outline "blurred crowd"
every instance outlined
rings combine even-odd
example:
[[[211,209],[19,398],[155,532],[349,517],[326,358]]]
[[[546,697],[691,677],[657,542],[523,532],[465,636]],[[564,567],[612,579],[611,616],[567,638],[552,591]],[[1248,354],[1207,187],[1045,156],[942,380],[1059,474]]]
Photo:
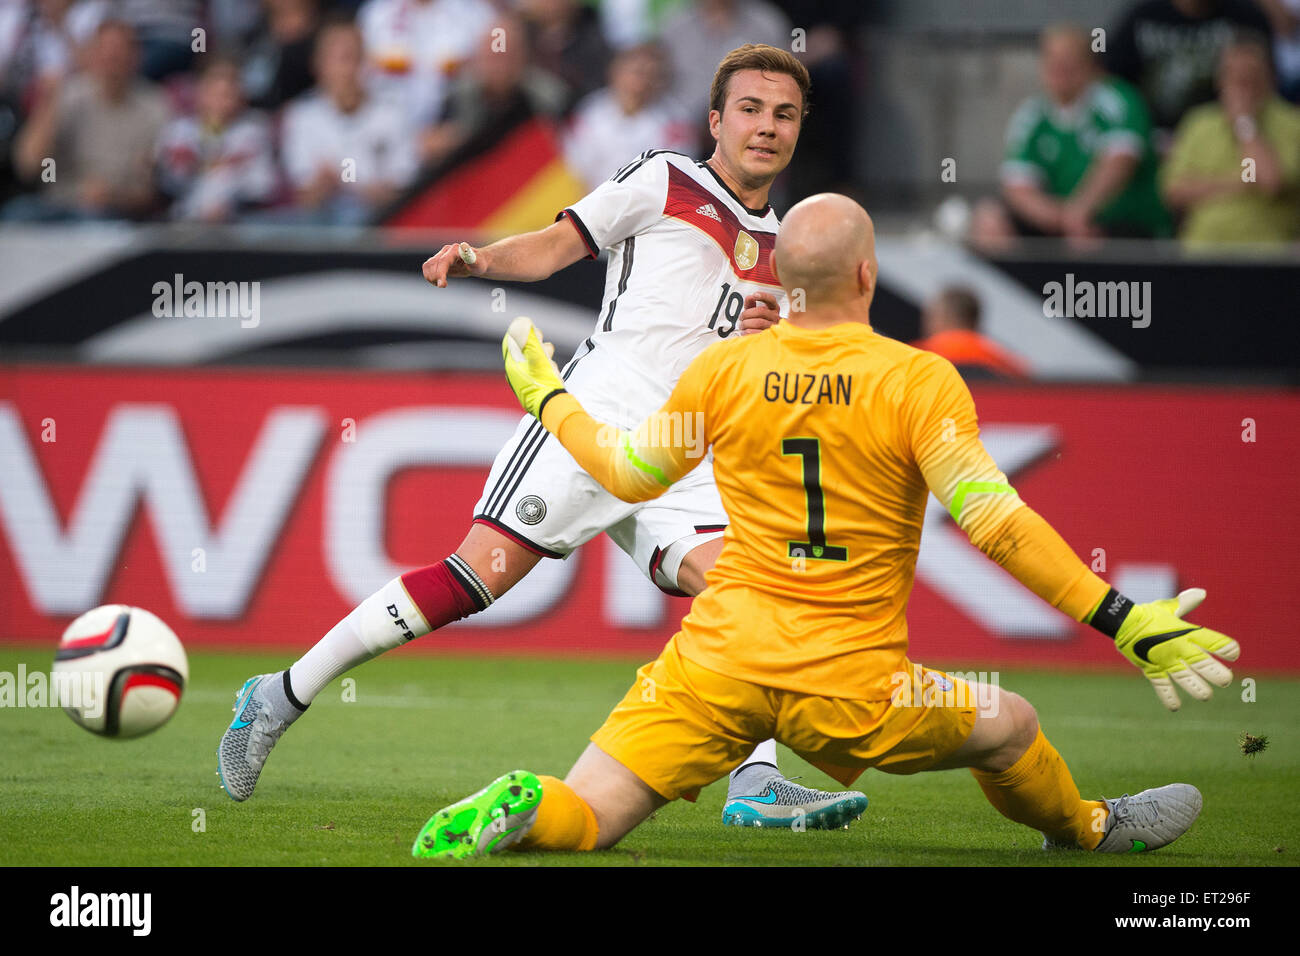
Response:
[[[790,47],[798,25],[797,52],[812,72],[814,106],[782,189],[791,199],[828,188],[862,195],[854,160],[863,60],[854,47],[863,4],[848,0],[0,0],[0,218],[14,222],[110,219],[358,224],[378,221],[404,191],[439,174],[514,124],[535,116],[554,123],[568,167],[591,189],[643,148],[664,147],[707,156],[707,98],[712,73],[724,53],[747,41]],[[1284,242],[1300,237],[1300,12],[1300,0],[1139,0],[1103,29],[1057,24],[1040,36],[1040,90],[1010,117],[999,194],[974,206],[968,237],[982,249],[1003,249],[1025,236],[1051,236],[1082,247],[1106,237],[1182,237],[1187,243]]]
[[[554,121],[567,165],[592,188],[644,148],[665,147],[706,156],[708,86],[717,63],[727,51],[747,41],[791,47],[792,23],[782,3],[763,0],[249,0],[0,0],[0,219],[19,221],[159,220],[359,224],[376,221],[404,190],[453,163],[474,142],[532,116]],[[853,0],[789,1],[807,35],[803,58],[828,95],[818,103],[828,110],[849,94],[851,26],[858,14]],[[810,124],[793,177],[800,192],[847,187],[851,175],[852,121],[843,117]]]
[[[1083,249],[1105,237],[1162,238],[1177,234],[1188,247],[1222,247],[1224,243],[1278,244],[1300,239],[1300,109],[1292,102],[1300,97],[1300,0],[1144,0],[1128,8],[1117,25],[1102,32],[1064,23],[1044,30],[1039,50],[1041,92],[1024,101],[1009,121],[1000,195],[975,206],[969,237],[990,252],[1005,249],[1023,236],[1056,237]]]

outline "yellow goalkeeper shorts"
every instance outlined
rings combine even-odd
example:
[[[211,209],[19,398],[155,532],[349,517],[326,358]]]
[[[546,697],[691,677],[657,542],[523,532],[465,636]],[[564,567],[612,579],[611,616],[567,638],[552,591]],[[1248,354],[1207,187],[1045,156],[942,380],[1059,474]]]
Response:
[[[847,787],[868,767],[902,775],[929,769],[957,750],[968,737],[976,719],[976,692],[964,680],[904,660],[905,671],[896,676],[893,698],[874,701],[821,697],[758,685],[719,674],[680,656],[673,638],[658,659],[638,669],[636,682],[590,740],[665,798],[694,800],[700,788],[722,777],[741,764],[757,743],[773,737]]]

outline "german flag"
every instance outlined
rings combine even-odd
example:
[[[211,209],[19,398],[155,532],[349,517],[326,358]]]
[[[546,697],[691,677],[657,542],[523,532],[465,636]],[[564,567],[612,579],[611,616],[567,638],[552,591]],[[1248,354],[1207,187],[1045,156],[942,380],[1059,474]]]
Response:
[[[491,142],[469,145],[420,181],[383,219],[386,226],[462,230],[485,235],[508,235],[542,228],[551,224],[560,210],[578,200],[587,190],[564,163],[553,127],[543,119],[531,118],[502,133],[494,133]]]

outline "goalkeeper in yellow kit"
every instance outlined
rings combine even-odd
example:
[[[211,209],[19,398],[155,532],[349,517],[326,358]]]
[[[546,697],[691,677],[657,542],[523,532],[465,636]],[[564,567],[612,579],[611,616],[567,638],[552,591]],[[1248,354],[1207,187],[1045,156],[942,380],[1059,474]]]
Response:
[[[906,615],[928,492],[934,492],[975,545],[1045,600],[1114,639],[1118,650],[1144,672],[1167,708],[1179,708],[1175,684],[1200,700],[1232,678],[1215,656],[1234,661],[1240,651],[1233,639],[1180,620],[1205,594],[1187,590],[1177,598],[1136,606],[1091,572],[1045,520],[1024,504],[982,446],[971,395],[949,361],[875,334],[868,321],[878,273],[871,220],[860,206],[843,196],[821,194],[792,208],[777,238],[773,262],[792,305],[790,316],[767,332],[710,347],[688,367],[663,409],[629,434],[595,422],[566,391],[530,321],[517,319],[504,343],[507,374],[522,404],[612,493],[627,501],[653,499],[698,464],[711,444],[718,488],[730,519],[722,553],[679,630],[657,660],[645,666],[564,781],[517,770],[433,816],[415,840],[415,856],[467,857],[506,848],[574,850],[610,847],[659,807],[720,778],[740,764],[756,742],[773,736],[847,786],[867,766],[898,774],[969,767],[990,803],[1005,816],[1042,832],[1045,846],[1121,852],[1157,849],[1185,833],[1201,810],[1200,793],[1188,784],[1173,784],[1114,800],[1082,800],[1064,761],[1044,736],[1029,702],[997,686],[972,684],[909,661]]]

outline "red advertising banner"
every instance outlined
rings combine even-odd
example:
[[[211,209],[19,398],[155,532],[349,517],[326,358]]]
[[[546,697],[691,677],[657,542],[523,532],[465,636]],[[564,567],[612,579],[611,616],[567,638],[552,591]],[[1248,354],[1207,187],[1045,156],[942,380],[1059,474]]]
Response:
[[[0,377],[0,640],[53,643],[71,617],[97,604],[120,602],[150,608],[194,648],[225,646],[305,649],[370,592],[404,569],[440,560],[461,542],[492,459],[518,422],[519,410],[503,380],[493,375],[206,369],[173,371],[8,367]],[[1096,571],[1138,601],[1203,586],[1210,596],[1195,619],[1237,637],[1245,649],[1238,670],[1300,670],[1295,621],[1300,620],[1300,515],[1289,497],[1300,420],[1300,395],[1282,390],[1125,387],[988,387],[975,390],[985,442],[1023,498],[1049,520]],[[547,560],[488,611],[409,646],[429,650],[649,656],[658,651],[689,606],[656,590],[626,556],[601,535],[566,561]],[[1124,665],[1105,639],[1047,607],[972,547],[932,500],[909,615],[914,658],[966,669],[1018,663]]]

